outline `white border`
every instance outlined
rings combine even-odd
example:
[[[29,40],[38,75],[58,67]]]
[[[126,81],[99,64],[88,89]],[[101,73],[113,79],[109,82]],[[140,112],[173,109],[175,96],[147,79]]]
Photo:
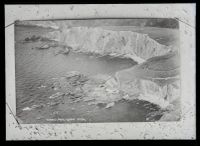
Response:
[[[124,5],[120,4],[118,5],[5,5],[5,26],[6,26],[12,23],[16,20],[39,20],[43,19],[84,18],[89,18],[93,17],[97,18],[106,17],[113,18],[118,17],[129,18],[148,17],[172,18],[176,17],[185,22],[189,23],[192,27],[189,26],[184,23],[180,22],[180,37],[181,59],[181,86],[182,90],[181,94],[182,108],[182,118],[180,122],[167,122],[123,123],[97,123],[67,124],[22,124],[22,129],[18,128],[15,120],[11,114],[7,106],[6,107],[6,140],[25,140],[32,139],[30,140],[65,139],[196,139],[196,134],[195,117],[196,113],[195,108],[196,107],[195,100],[196,97],[195,92],[196,87],[195,84],[195,40],[196,39],[195,32],[196,31],[195,26],[196,4],[132,4]],[[5,28],[6,54],[6,101],[10,106],[15,114],[16,113],[15,90],[15,81],[14,42],[14,25]]]

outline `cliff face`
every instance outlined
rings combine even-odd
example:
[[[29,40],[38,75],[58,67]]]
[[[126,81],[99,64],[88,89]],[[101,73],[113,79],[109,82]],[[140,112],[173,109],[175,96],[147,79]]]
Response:
[[[165,85],[166,86],[160,86],[154,82],[149,80],[139,79],[141,80],[137,80],[138,84],[137,87],[139,88],[136,90],[139,91],[139,96],[137,98],[139,99],[146,100],[158,105],[163,108],[167,108],[173,101],[179,98],[180,94],[180,82],[178,81],[174,81],[173,83]],[[126,90],[128,89],[126,88],[122,88]],[[137,92],[136,93],[138,94]]]
[[[105,30],[101,28],[76,27],[71,27],[73,28],[67,28],[60,30],[62,31],[58,31],[50,32],[48,35],[44,36],[57,41],[58,41],[67,45],[71,47],[74,51],[86,53],[92,53],[102,55],[109,55],[114,57],[118,57],[131,58],[138,62],[139,63],[141,63],[150,58],[156,56],[164,55],[165,54],[171,50],[171,47],[166,46],[158,43],[147,35],[129,31],[117,31]]]
[[[180,104],[176,104],[180,102],[180,94],[181,90],[180,79],[180,55],[177,51],[161,56],[152,57],[143,63],[128,69],[120,71],[116,73],[115,77],[120,85],[120,89],[128,95],[129,99],[133,99],[137,98],[138,99],[145,100],[158,105],[164,109],[166,109],[166,111],[161,119],[161,120],[166,121],[170,120],[175,121],[180,119]]]

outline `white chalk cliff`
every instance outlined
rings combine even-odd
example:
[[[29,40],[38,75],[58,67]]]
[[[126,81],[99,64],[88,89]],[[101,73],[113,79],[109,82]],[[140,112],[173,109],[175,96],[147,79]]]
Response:
[[[48,33],[45,37],[58,41],[67,45],[71,47],[74,51],[86,53],[92,53],[102,55],[109,55],[115,57],[120,57],[131,58],[136,61],[136,62],[141,63],[150,58],[156,56],[164,55],[165,54],[171,50],[171,47],[170,47],[160,44],[154,40],[150,38],[147,34],[142,34],[130,31],[119,31],[105,30],[101,28],[76,27],[69,28],[65,27],[67,28],[60,30],[62,31],[56,31]]]

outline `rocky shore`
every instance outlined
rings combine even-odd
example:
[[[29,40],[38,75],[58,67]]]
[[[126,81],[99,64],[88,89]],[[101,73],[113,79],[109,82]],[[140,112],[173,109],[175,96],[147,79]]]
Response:
[[[56,44],[56,47],[61,47],[67,50],[75,52],[98,55],[101,56],[107,56],[126,58],[131,58],[139,64],[129,69],[116,72],[115,76],[110,76],[106,74],[101,74],[94,76],[88,76],[76,71],[66,73],[66,76],[55,80],[53,82],[52,88],[58,92],[48,98],[54,100],[66,96],[72,100],[72,103],[82,101],[88,102],[88,105],[99,104],[104,104],[106,109],[115,105],[115,102],[122,100],[136,100],[134,99],[144,100],[159,105],[161,110],[151,114],[153,115],[151,116],[162,115],[160,121],[176,121],[180,119],[180,93],[180,65],[179,63],[180,57],[178,49],[171,46],[167,46],[160,44],[151,38],[146,34],[142,34],[130,31],[117,31],[105,30],[101,28],[77,27],[63,27],[62,29],[56,30],[48,33],[41,37],[52,41],[50,47]]]

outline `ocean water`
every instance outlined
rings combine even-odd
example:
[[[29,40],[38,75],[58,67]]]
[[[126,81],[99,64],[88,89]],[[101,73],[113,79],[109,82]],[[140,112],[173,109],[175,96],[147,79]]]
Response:
[[[44,43],[39,42],[25,43],[21,43],[22,40],[33,35],[39,36],[52,30],[36,27],[15,26],[15,53],[16,85],[17,116],[25,123],[54,123],[77,122],[140,122],[145,121],[148,113],[159,110],[157,106],[147,102],[135,100],[133,101],[127,101],[123,100],[116,103],[112,108],[106,109],[100,106],[93,105],[89,105],[85,102],[79,102],[71,104],[67,99],[64,103],[59,103],[53,106],[39,108],[31,110],[22,110],[35,105],[45,104],[51,101],[48,97],[56,93],[49,85],[53,78],[58,78],[63,76],[70,71],[78,71],[86,75],[90,76],[98,74],[106,74],[113,75],[117,71],[131,67],[137,63],[130,59],[125,59],[105,57],[101,57],[99,58],[95,56],[84,54],[79,54],[71,52],[67,55],[61,54],[55,55],[56,48],[39,50],[34,48],[41,45]],[[61,120],[54,121],[55,118]],[[46,87],[40,87],[44,85]]]

